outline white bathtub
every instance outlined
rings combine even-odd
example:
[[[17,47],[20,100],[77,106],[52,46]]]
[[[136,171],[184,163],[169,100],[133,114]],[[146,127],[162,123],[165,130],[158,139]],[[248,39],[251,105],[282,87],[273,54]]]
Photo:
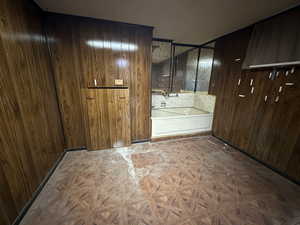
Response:
[[[152,137],[170,136],[175,135],[184,134],[188,134],[202,132],[211,131],[212,122],[213,114],[193,107],[186,107],[182,108],[180,107],[178,108],[161,108],[152,110]]]

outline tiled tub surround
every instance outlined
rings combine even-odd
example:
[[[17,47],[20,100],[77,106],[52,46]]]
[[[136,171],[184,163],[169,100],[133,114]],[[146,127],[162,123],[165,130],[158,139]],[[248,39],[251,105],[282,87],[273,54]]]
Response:
[[[165,97],[161,95],[152,95],[152,106],[154,106],[152,110],[152,137],[175,136],[173,135],[189,134],[202,132],[206,132],[211,130],[215,100],[215,96],[208,95],[204,92],[199,92],[195,93],[179,93],[177,97]],[[161,103],[166,104],[163,108]]]
[[[153,94],[152,97],[152,107],[156,108],[160,108],[161,107],[161,103],[166,103],[166,107],[173,107],[171,108],[178,107],[193,107],[194,105],[194,93],[178,93],[178,95],[176,98],[175,96],[171,97],[166,97],[162,95],[157,94]]]
[[[207,93],[203,92],[197,92],[194,94],[194,98],[193,105],[194,107],[208,112],[213,113],[214,112],[215,104],[216,97],[212,95],[208,95]]]
[[[300,187],[291,183],[277,174],[239,152],[226,146],[221,142],[212,137],[199,137],[171,141],[133,145],[128,148],[90,152],[86,151],[69,152],[54,173],[22,221],[20,225],[218,225],[290,225],[298,224],[294,221],[300,216]]]
[[[152,107],[157,108],[162,108],[160,103],[165,103],[165,104],[167,108],[184,107],[194,107],[211,113],[214,111],[215,101],[215,96],[211,95],[208,95],[207,92],[198,92],[194,93],[178,93],[178,96],[166,97],[162,95],[157,94],[153,94],[152,97]]]

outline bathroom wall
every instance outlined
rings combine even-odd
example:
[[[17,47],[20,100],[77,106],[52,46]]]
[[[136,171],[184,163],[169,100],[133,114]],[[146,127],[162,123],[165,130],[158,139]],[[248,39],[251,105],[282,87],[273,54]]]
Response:
[[[174,72],[173,83],[172,92],[193,91],[194,91],[196,75],[197,62],[198,54],[198,49],[188,47],[176,46],[175,51],[178,49],[178,51],[184,51],[181,49],[186,49],[184,52],[179,54],[174,57]]]
[[[208,95],[207,92],[196,92],[194,96],[194,107],[201,109],[208,112],[212,113],[214,112],[216,97],[213,95]]]
[[[54,83],[47,46],[42,24],[42,11],[30,1],[24,0],[0,0],[0,128],[0,218],[0,225],[8,225],[13,223],[17,216],[36,190],[38,186],[63,151],[63,136]]]
[[[158,63],[154,63],[153,62],[151,71],[152,81],[152,89],[167,90],[169,89],[170,81],[170,59],[167,59],[162,62]]]
[[[165,102],[166,103],[166,107],[193,107],[194,101],[194,93],[180,93],[179,92],[178,97],[165,97],[161,95],[155,94],[152,95],[152,107],[159,108],[161,107],[161,102]]]
[[[201,91],[201,92],[209,90],[209,85],[211,77],[212,71],[213,60],[214,54],[214,49],[204,48],[202,48],[200,52],[199,63],[198,70],[197,87],[197,91]]]

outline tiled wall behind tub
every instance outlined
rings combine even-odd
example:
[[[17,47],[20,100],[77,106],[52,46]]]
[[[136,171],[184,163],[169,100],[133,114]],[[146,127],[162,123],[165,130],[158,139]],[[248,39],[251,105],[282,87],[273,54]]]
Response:
[[[215,104],[216,97],[212,95],[208,95],[207,92],[196,92],[196,94],[194,96],[194,107],[208,112],[213,113],[214,112]]]
[[[161,103],[164,102],[166,103],[166,107],[193,107],[194,103],[194,93],[179,93],[178,96],[166,97],[163,96],[158,94],[152,94],[152,108],[153,106],[156,108],[161,108]]]

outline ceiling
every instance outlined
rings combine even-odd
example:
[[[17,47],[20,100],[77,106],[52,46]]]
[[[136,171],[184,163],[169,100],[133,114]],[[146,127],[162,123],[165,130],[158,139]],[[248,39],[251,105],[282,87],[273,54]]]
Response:
[[[300,0],[200,0],[35,0],[40,7],[47,11],[111,20],[153,26],[154,28],[154,37],[160,38],[171,39],[181,43],[197,44],[201,44],[223,35],[239,29],[299,4]]]

